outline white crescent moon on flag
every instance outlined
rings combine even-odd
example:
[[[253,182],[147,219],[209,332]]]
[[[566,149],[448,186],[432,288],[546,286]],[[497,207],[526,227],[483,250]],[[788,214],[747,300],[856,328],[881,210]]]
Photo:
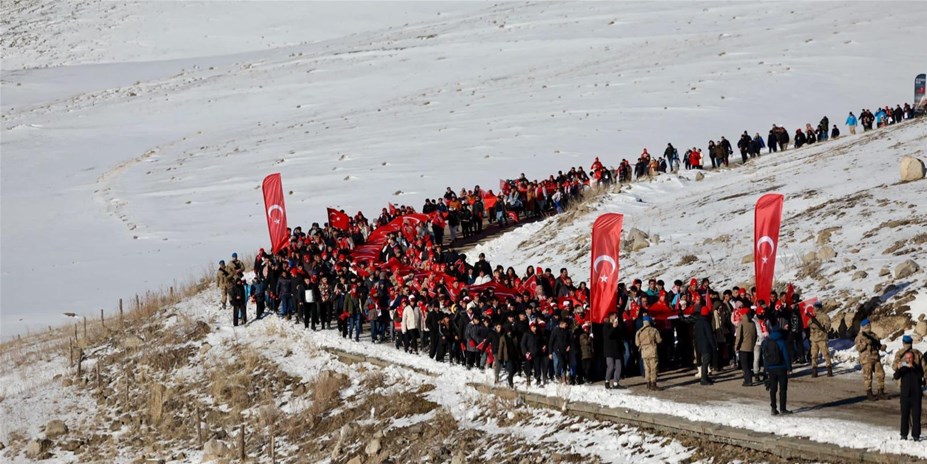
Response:
[[[272,216],[272,212],[275,210],[279,210],[282,215],[284,212],[283,208],[279,205],[277,204],[273,204],[268,208],[267,213],[268,217]]]
[[[776,245],[774,241],[768,236],[763,236],[757,241],[756,246],[757,252],[759,252],[760,248],[763,243],[769,243],[770,246],[772,251],[775,251]]]
[[[770,256],[775,256],[776,250],[776,245],[774,241],[768,236],[762,236],[757,240],[756,247],[756,254],[762,258],[762,262],[763,264],[767,263]],[[764,243],[768,243],[770,247],[770,254],[761,254],[761,248]]]
[[[594,261],[593,265],[593,269],[597,272],[599,272],[597,268],[598,268],[598,264],[604,261],[610,263],[612,266],[612,274],[617,267],[615,260],[611,256],[605,255],[599,255]]]
[[[273,204],[268,208],[267,212],[268,218],[272,219],[275,224],[280,224],[282,220],[278,218],[274,218],[272,214],[275,210],[279,210],[281,216],[285,213],[283,208],[278,204]]]

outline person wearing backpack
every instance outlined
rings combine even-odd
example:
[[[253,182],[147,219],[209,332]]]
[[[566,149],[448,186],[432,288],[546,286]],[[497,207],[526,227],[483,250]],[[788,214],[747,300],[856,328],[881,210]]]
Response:
[[[771,327],[768,339],[763,342],[761,351],[767,375],[767,388],[770,393],[771,414],[775,416],[781,414],[792,414],[786,407],[787,401],[788,378],[792,370],[788,349],[781,331],[778,327]],[[779,398],[779,407],[777,410],[776,396],[778,391]]]

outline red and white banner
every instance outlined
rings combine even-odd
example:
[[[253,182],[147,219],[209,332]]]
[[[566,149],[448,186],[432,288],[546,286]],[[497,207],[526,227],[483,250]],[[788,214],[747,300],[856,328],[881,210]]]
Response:
[[[330,226],[337,229],[345,231],[349,230],[350,226],[349,227],[350,219],[346,213],[330,208],[327,209],[328,217],[328,221]]]
[[[590,320],[594,323],[602,323],[608,315],[616,310],[617,304],[617,289],[619,273],[619,262],[620,238],[623,221],[623,214],[608,213],[601,216],[594,222],[592,230],[590,287],[591,293]]]
[[[277,253],[280,249],[284,248],[289,244],[289,239],[284,198],[280,173],[276,173],[267,176],[263,182],[262,187],[265,204],[265,210],[271,244],[272,253]]]
[[[755,213],[754,254],[756,289],[756,301],[762,300],[767,305],[771,304],[769,300],[773,284],[776,256],[778,248],[782,209],[784,197],[780,194],[770,193],[760,197],[756,204]]]

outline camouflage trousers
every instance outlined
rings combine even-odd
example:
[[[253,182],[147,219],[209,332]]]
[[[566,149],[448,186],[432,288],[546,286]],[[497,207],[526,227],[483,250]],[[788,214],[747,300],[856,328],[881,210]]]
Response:
[[[831,359],[828,347],[827,341],[811,341],[811,357],[812,367],[816,370],[818,363],[818,354],[820,353],[823,357],[826,363],[826,367],[831,368]]]
[[[878,390],[884,390],[885,373],[882,364],[877,360],[862,363],[864,387],[867,391],[872,390],[872,378],[874,373],[876,378]]]
[[[658,369],[658,358],[643,358],[645,374],[645,377],[648,383],[656,383],[657,379]]]

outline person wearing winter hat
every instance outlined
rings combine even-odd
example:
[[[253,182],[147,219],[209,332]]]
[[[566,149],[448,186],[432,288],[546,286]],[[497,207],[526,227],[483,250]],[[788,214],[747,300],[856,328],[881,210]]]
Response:
[[[226,309],[229,300],[230,290],[234,276],[229,271],[224,260],[220,260],[216,276],[216,284],[220,292],[220,301],[222,309]]]
[[[860,325],[860,330],[855,340],[855,347],[859,354],[859,360],[863,373],[864,388],[866,389],[867,397],[870,401],[875,401],[880,399],[884,399],[884,380],[885,376],[883,367],[881,363],[880,351],[886,349],[877,336],[872,333],[870,321],[865,318]],[[878,393],[874,395],[872,387],[872,379],[874,373],[875,375],[878,388]]]
[[[809,321],[808,325],[810,336],[812,373],[812,377],[817,377],[818,353],[822,355],[825,361],[827,370],[827,376],[832,378],[833,374],[831,360],[828,345],[828,335],[832,326],[831,320],[825,311],[823,311],[823,305],[819,302],[814,304],[813,309],[810,306],[805,308]]]
[[[244,272],[244,265],[242,261],[238,259],[237,251],[232,253],[232,259],[228,262],[229,272],[235,277],[240,277]]]
[[[913,441],[920,441],[921,421],[922,392],[924,372],[922,365],[916,361],[914,352],[909,350],[904,353],[900,364],[893,377],[900,382],[900,407],[901,411],[900,434],[902,440],[907,440],[910,425]]]
[[[713,353],[717,348],[715,337],[712,329],[710,317],[711,313],[709,305],[701,306],[700,316],[695,318],[695,322],[693,328],[700,369],[700,381],[701,385],[710,385],[714,383],[709,377],[709,368]]]
[[[913,347],[913,338],[909,335],[904,335],[902,338],[902,348],[896,351],[892,365],[893,370],[898,370],[902,363],[907,352],[913,352],[913,360],[915,364],[922,366],[923,370],[927,371],[927,361],[924,357],[922,352]],[[925,376],[925,382],[927,382],[927,376]]]
[[[658,367],[659,369],[657,346],[663,341],[658,330],[652,326],[652,318],[646,315],[643,319],[643,327],[639,330],[635,336],[635,344],[638,348],[644,364],[645,378],[647,381],[647,388],[650,390],[657,390],[661,389],[657,385]]]

